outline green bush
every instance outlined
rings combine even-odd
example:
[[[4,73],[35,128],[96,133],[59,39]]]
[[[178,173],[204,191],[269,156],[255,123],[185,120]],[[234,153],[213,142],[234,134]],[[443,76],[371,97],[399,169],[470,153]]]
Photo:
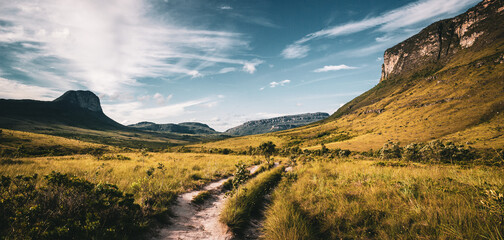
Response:
[[[423,147],[419,144],[415,143],[411,143],[403,148],[403,156],[402,154],[403,159],[407,160],[408,161],[417,161],[421,160],[422,157],[420,153],[420,149]]]
[[[401,158],[401,149],[398,143],[390,141],[386,142],[380,151],[380,155],[382,159],[390,159]]]
[[[148,223],[147,219],[142,213],[140,206],[134,203],[132,195],[122,193],[115,185],[107,184],[95,184],[70,175],[53,172],[40,180],[37,175],[9,177],[1,176],[0,185],[0,235],[7,239],[103,239],[107,238],[120,239],[134,238]]]

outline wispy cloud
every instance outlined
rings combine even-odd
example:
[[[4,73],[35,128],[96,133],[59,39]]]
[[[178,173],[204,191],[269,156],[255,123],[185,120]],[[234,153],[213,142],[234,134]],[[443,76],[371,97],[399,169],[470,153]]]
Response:
[[[276,82],[277,81],[270,82],[270,85],[269,83],[270,88],[274,88],[278,86],[285,86],[285,85],[290,83],[292,81],[288,80],[282,80],[284,81]]]
[[[6,44],[21,43],[31,49],[17,54],[19,59],[27,59],[29,64],[25,63],[23,67],[34,75],[43,71],[32,65],[41,58],[49,56],[58,60],[58,64],[51,66],[64,71],[65,78],[58,79],[75,85],[81,85],[99,93],[111,94],[122,91],[128,87],[141,85],[138,79],[146,77],[158,77],[181,76],[198,77],[203,75],[202,71],[194,66],[210,66],[214,64],[241,65],[246,72],[254,73],[257,65],[263,62],[256,60],[236,59],[232,56],[235,51],[248,48],[248,43],[241,34],[231,32],[202,30],[177,25],[159,20],[149,15],[151,8],[147,1],[137,0],[121,0],[101,1],[97,0],[81,1],[59,1],[55,0],[39,1],[22,0],[2,2],[0,9],[0,20],[8,24],[2,26],[0,33],[0,43]],[[45,71],[43,73],[55,79],[60,75]]]
[[[292,44],[288,46],[287,46],[281,53],[284,58],[288,59],[303,58],[307,56],[309,49],[309,47],[304,45],[296,44]]]
[[[289,45],[283,50],[282,55],[286,58],[301,58],[306,57],[310,48],[306,44],[314,39],[347,35],[370,29],[375,29],[381,32],[389,32],[448,14],[456,13],[465,8],[480,1],[478,0],[446,0],[442,1],[436,0],[421,0],[407,5],[384,13],[376,17],[367,18],[359,21],[351,22],[331,27],[315,32],[309,34]],[[303,54],[295,54],[297,51]],[[384,39],[376,39],[379,41]],[[294,54],[288,54],[291,52]]]
[[[189,112],[188,108],[200,106],[203,107],[214,107],[216,104],[216,99],[210,98],[203,98],[164,106],[154,107],[148,107],[141,102],[132,102],[116,104],[103,104],[102,107],[107,115],[123,124],[130,124],[146,120],[153,121],[165,121],[169,118],[183,115]]]
[[[221,6],[220,9],[223,10],[232,10],[233,8],[232,7],[228,5],[223,5],[225,6]]]
[[[218,72],[221,74],[223,74],[236,71],[237,69],[233,67],[226,67],[228,68],[223,68]]]
[[[27,85],[14,81],[0,77],[0,86],[2,86],[0,89],[0,97],[8,99],[25,99],[48,100],[53,100],[61,94],[61,92],[53,89],[37,86],[31,85]]]
[[[325,66],[322,68],[315,69],[313,72],[317,72],[317,73],[321,72],[336,71],[342,70],[357,69],[357,67],[353,67],[349,66],[342,64],[344,65],[331,65]]]

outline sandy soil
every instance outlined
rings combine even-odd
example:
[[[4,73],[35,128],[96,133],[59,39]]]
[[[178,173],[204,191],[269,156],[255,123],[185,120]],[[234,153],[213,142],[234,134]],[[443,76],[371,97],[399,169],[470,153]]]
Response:
[[[161,228],[158,235],[155,239],[198,239],[223,240],[232,239],[233,237],[231,233],[224,224],[220,223],[219,219],[219,215],[224,205],[225,199],[225,193],[220,190],[224,182],[230,178],[227,178],[207,185],[202,190],[194,191],[183,194],[178,197],[177,202],[173,209],[175,217],[170,220],[174,224]],[[192,205],[191,200],[201,191],[209,191],[213,194],[212,198],[206,200],[204,204],[200,206]],[[252,175],[260,166],[254,166],[249,168]]]

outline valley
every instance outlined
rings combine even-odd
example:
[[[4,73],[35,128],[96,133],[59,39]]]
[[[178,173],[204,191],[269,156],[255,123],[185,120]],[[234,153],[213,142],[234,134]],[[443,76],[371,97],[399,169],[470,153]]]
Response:
[[[0,239],[346,239],[502,239],[504,235],[504,31],[504,2],[500,0],[484,0],[458,16],[433,23],[408,39],[385,51],[380,79],[377,85],[342,105],[331,115],[323,112],[307,113],[248,121],[224,131],[199,122],[161,123],[146,120],[133,124],[123,125],[108,117],[102,109],[99,96],[90,91],[69,91],[51,101],[0,99]],[[269,84],[270,89],[282,87],[291,81],[286,80]]]

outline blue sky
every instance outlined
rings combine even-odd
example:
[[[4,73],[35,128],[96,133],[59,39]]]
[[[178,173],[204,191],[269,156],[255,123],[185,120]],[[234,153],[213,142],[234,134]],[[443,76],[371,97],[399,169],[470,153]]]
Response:
[[[100,96],[105,113],[120,123],[129,124],[141,121],[153,121],[159,123],[194,121],[206,123],[217,130],[222,131],[247,121],[284,115],[320,111],[333,113],[342,105],[377,84],[380,77],[383,51],[408,38],[435,21],[460,14],[476,4],[477,0],[391,0],[317,1],[295,0],[290,1],[244,0],[76,0],[12,1],[0,0],[0,98],[52,100],[68,90],[88,89]]]

